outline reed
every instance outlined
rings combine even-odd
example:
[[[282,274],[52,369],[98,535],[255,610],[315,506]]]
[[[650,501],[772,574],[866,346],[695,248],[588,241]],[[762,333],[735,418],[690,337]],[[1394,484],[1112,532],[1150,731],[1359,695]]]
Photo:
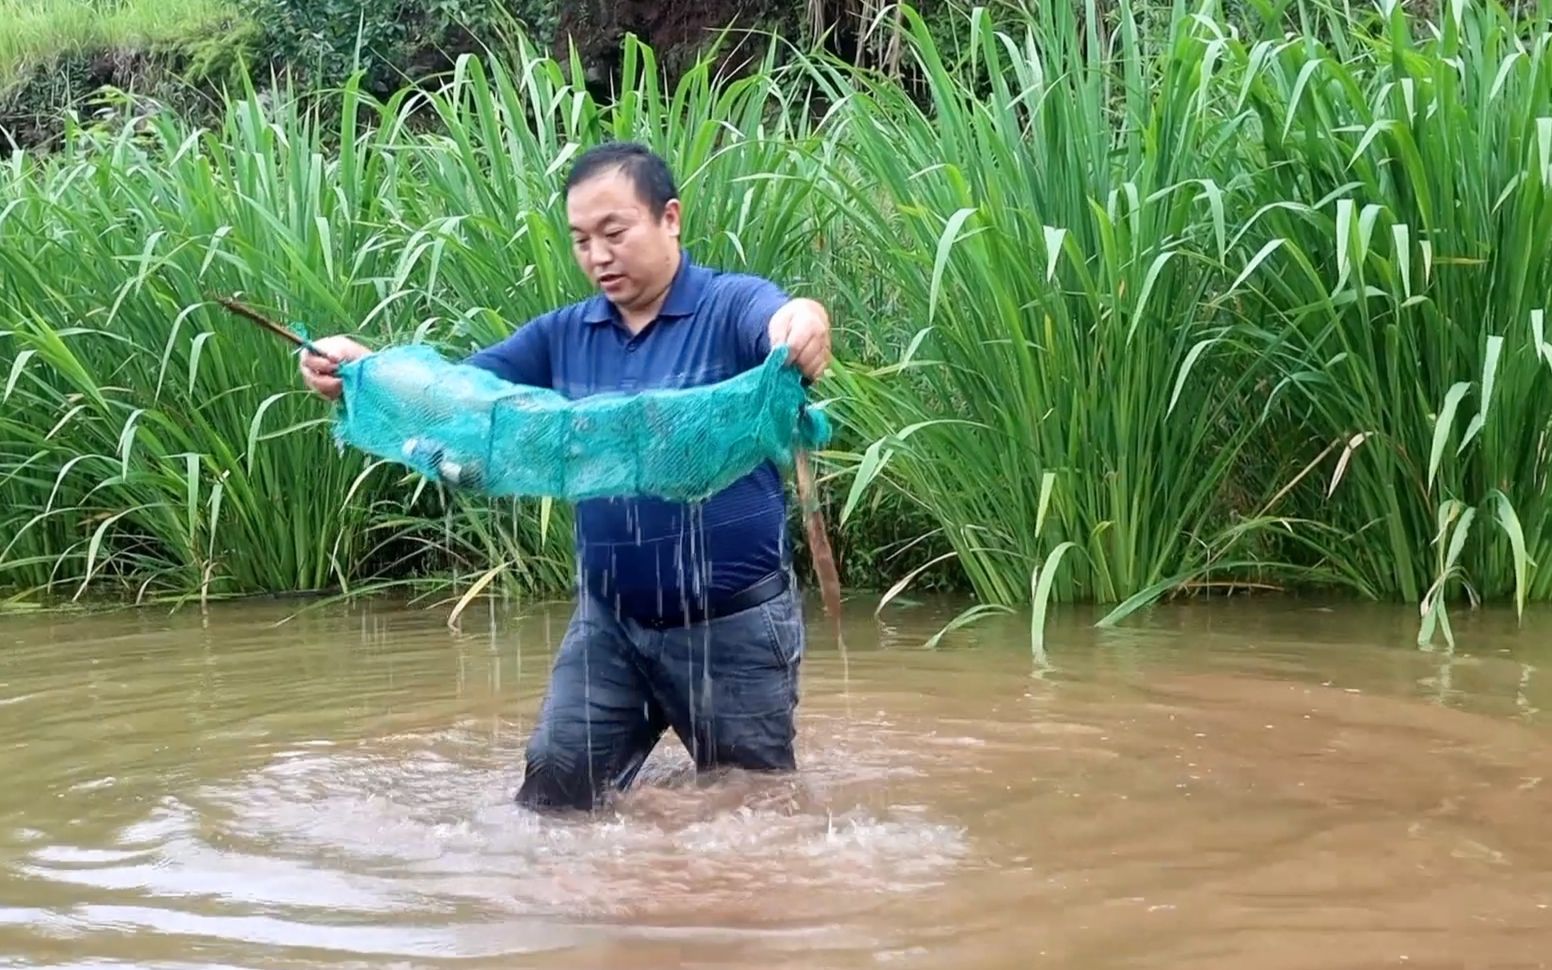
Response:
[[[1457,0],[1418,20],[1395,3],[1098,4],[971,11],[954,37],[899,9],[900,77],[799,50],[736,79],[712,74],[713,53],[670,86],[646,46],[628,41],[617,95],[601,104],[588,93],[579,65],[542,58],[522,40],[498,58],[464,58],[443,82],[377,103],[350,84],[320,117],[284,94],[266,108],[250,91],[208,138],[161,119],[146,133],[76,131],[58,158],[13,158],[0,173],[0,584],[52,590],[103,586],[181,595],[469,580],[493,568],[518,589],[560,589],[571,575],[565,512],[546,503],[455,504],[392,468],[333,453],[321,404],[301,393],[284,350],[205,301],[205,292],[235,293],[315,332],[350,330],[369,343],[423,338],[460,354],[587,290],[569,254],[557,184],[568,159],[600,138],[639,137],[667,153],[682,177],[689,246],[710,263],[767,274],[834,307],[840,365],[820,387],[842,432],[823,465],[848,550],[871,534],[914,562],[884,599],[931,578],[969,583],[979,614],[1029,606],[1036,646],[1052,603],[1099,602],[1109,624],[1162,597],[1235,585],[1319,585],[1421,605],[1421,640],[1449,630],[1445,604],[1467,598],[1525,603],[1552,599],[1552,529],[1546,497],[1552,368],[1545,309],[1551,292],[1552,82],[1548,12]]]
[[[0,583],[42,593],[108,592],[176,596],[319,590],[423,576],[473,576],[494,568],[521,590],[559,590],[571,574],[566,516],[546,503],[476,504],[448,499],[395,467],[336,452],[328,435],[328,409],[301,389],[288,347],[207,299],[206,293],[232,294],[311,333],[352,332],[371,345],[418,338],[458,355],[499,337],[538,313],[584,294],[585,283],[570,256],[556,174],[585,143],[606,137],[640,137],[666,151],[680,172],[689,213],[686,241],[704,258],[781,277],[800,289],[813,222],[801,129],[782,119],[802,117],[767,71],[737,82],[711,76],[709,59],[666,91],[650,50],[633,43],[626,51],[624,94],[608,105],[595,104],[577,75],[523,44],[504,62],[465,58],[442,84],[377,103],[348,85],[323,121],[285,92],[268,108],[253,94],[232,104],[221,129],[206,136],[161,118],[147,131],[73,131],[66,151],[43,162],[14,156],[0,188],[0,355],[5,371],[0,443]]]
[[[1449,631],[1445,603],[1462,596],[1523,604],[1550,596],[1546,478],[1552,402],[1545,309],[1552,287],[1546,190],[1552,185],[1552,84],[1547,10],[1514,13],[1498,2],[1441,4],[1433,21],[1412,20],[1396,2],[1367,8],[1265,3],[1232,13],[1210,1],[1147,12],[1157,29],[1140,31],[1131,5],[1038,6],[1017,29],[993,29],[983,13],[971,16],[964,50],[945,52],[911,13],[905,43],[927,95],[920,104],[880,76],[817,64],[813,72],[839,106],[836,138],[857,175],[837,201],[868,238],[858,257],[890,291],[860,285],[851,312],[879,320],[873,350],[889,363],[847,372],[836,408],[872,442],[857,458],[849,513],[870,486],[884,484],[922,504],[953,548],[921,568],[949,560],[972,581],[983,612],[1033,602],[1037,631],[1048,603],[1079,599],[1114,605],[1106,624],[1166,595],[1229,583],[1319,584],[1421,605],[1420,641]]]
[[[952,62],[915,14],[907,13],[906,58],[916,65],[928,95],[918,104],[890,80],[816,65],[815,74],[842,111],[835,135],[858,174],[837,201],[868,241],[857,258],[895,290],[879,353],[901,355],[884,367],[848,371],[835,406],[845,422],[871,438],[852,483],[859,498],[873,480],[886,480],[929,508],[985,610],[1030,603],[1066,601],[1118,603],[1227,571],[1269,566],[1241,553],[1261,522],[1233,505],[1236,470],[1261,427],[1249,402],[1274,373],[1285,335],[1235,312],[1232,297],[1257,267],[1240,243],[1243,214],[1255,209],[1256,174],[1243,164],[1241,119],[1223,113],[1218,99],[1223,42],[1214,25],[1178,12],[1167,33],[1151,37],[1137,30],[1129,3],[1118,5],[1116,30],[1102,38],[1098,6],[1090,2],[1080,18],[1070,5],[1045,5],[1016,31],[995,30],[979,12],[970,19],[967,49]],[[863,288],[848,313],[867,315],[874,292]]]
[[[1552,292],[1552,78],[1548,5],[1513,12],[1497,2],[1444,3],[1427,22],[1410,18],[1399,3],[1382,2],[1351,18],[1312,6],[1328,29],[1234,45],[1229,54],[1244,76],[1234,104],[1255,115],[1252,158],[1265,211],[1248,237],[1271,252],[1253,295],[1253,312],[1290,335],[1294,351],[1281,379],[1290,406],[1277,431],[1322,450],[1321,474],[1289,497],[1296,513],[1328,524],[1336,541],[1322,549],[1375,595],[1421,603],[1424,642],[1449,621],[1442,608],[1448,596],[1524,603],[1552,597],[1552,509],[1547,502],[1548,436],[1552,429],[1552,345],[1546,341],[1546,310]]]

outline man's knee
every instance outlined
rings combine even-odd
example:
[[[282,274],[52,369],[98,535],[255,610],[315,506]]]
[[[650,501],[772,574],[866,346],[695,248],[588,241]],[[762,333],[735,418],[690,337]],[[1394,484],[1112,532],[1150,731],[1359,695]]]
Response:
[[[662,731],[662,723],[645,714],[626,729],[617,724],[590,724],[565,716],[540,724],[526,748],[524,779],[515,798],[519,804],[536,809],[565,809],[592,810],[611,794],[629,788]]]
[[[607,788],[618,787],[621,768],[630,763],[634,749],[651,741],[644,706],[649,694],[628,654],[630,648],[623,635],[607,617],[579,607],[552,665],[549,685],[539,711],[535,730],[527,745],[524,778],[516,797],[519,804],[538,809],[593,809]]]
[[[702,769],[735,768],[747,771],[779,772],[795,770],[795,710],[789,707],[786,711],[754,716],[726,716],[710,718],[704,725],[699,762]]]
[[[527,745],[523,781],[516,795],[517,804],[534,810],[591,810],[598,802],[601,787],[592,775],[591,767],[594,761],[586,736],[556,728],[555,723],[541,723]]]

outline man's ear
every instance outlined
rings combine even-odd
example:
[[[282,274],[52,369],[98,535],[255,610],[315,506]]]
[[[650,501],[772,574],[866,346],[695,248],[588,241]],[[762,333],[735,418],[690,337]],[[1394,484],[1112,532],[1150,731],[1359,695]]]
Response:
[[[681,231],[681,203],[677,198],[669,200],[666,204],[663,215],[663,222],[673,236],[678,237]]]

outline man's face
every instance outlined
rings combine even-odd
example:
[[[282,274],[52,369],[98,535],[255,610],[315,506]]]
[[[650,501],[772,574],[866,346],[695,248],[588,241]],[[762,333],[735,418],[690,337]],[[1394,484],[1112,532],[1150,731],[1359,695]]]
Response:
[[[648,304],[666,289],[673,277],[680,228],[678,200],[670,201],[660,219],[654,218],[646,202],[640,198],[630,180],[618,169],[609,169],[573,187],[566,201],[575,254],[581,268],[614,304],[626,309]]]

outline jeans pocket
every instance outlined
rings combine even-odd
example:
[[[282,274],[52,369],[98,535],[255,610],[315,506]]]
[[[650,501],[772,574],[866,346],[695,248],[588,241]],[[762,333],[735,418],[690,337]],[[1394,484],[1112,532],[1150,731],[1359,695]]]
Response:
[[[769,637],[768,641],[775,661],[782,667],[791,667],[800,662],[804,652],[805,640],[802,616],[794,595],[790,591],[764,604],[760,608],[766,623]]]

